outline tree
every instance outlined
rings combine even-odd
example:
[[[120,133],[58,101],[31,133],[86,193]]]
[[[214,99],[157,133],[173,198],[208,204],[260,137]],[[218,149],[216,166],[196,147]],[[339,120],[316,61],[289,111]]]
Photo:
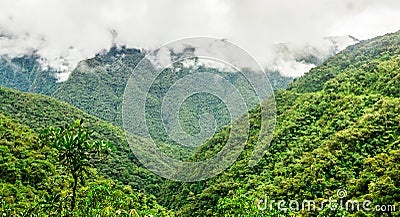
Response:
[[[82,120],[77,120],[74,124],[68,125],[59,129],[55,129],[51,127],[43,131],[40,136],[41,143],[57,150],[58,152],[58,157],[63,169],[67,174],[71,175],[73,179],[70,212],[72,213],[76,205],[76,193],[79,181],[83,182],[85,177],[91,174],[90,170],[95,162],[103,159],[103,157],[111,151],[112,147],[110,143],[102,141],[93,141],[93,131],[85,127]]]

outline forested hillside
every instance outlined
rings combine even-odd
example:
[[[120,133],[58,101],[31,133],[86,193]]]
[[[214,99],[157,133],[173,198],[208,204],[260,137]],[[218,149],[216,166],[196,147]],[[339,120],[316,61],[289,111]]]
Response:
[[[72,73],[67,81],[63,82],[60,88],[51,96],[75,106],[90,114],[112,123],[117,126],[122,126],[122,103],[124,91],[129,78],[134,71],[134,69],[144,56],[145,52],[135,49],[131,49],[124,47],[112,47],[109,51],[97,54],[95,57],[81,62],[78,66]],[[196,73],[209,72],[224,77],[236,86],[246,87],[243,83],[243,77],[238,72],[222,71],[216,68],[185,66],[180,62],[176,62],[171,67],[164,69],[160,75],[153,83],[152,90],[149,94],[149,99],[154,99],[161,100],[163,96],[174,83],[181,78],[190,74]],[[274,89],[284,89],[294,79],[290,77],[283,77],[278,71],[268,71],[267,74],[271,84]],[[209,101],[209,105],[215,108],[208,108],[214,112],[221,110],[221,108],[216,100],[205,96],[199,96],[198,101]],[[194,114],[203,112],[197,110],[203,106],[198,106],[193,102],[189,102],[187,110],[195,110]],[[229,124],[219,116],[217,116],[219,126]],[[180,55],[185,55],[181,53],[176,54],[171,51],[171,60],[175,59]],[[182,52],[191,52],[190,48],[188,50]],[[152,111],[149,113],[157,113],[157,111]],[[151,63],[149,63],[149,67],[153,67]],[[158,134],[158,138],[163,137]]]
[[[394,68],[398,62],[398,58],[400,51],[400,41],[398,32],[393,34],[389,34],[376,38],[364,41],[351,46],[338,54],[330,58],[321,65],[313,69],[303,77],[297,79],[292,83],[288,89],[301,93],[321,91],[326,87],[328,80],[332,86],[339,81],[342,86],[349,85],[354,85],[360,88],[377,89],[373,92],[385,93],[380,88],[385,88],[381,85],[389,86],[396,89],[397,84],[389,83],[389,81],[394,82],[398,79],[398,74]],[[388,68],[383,65],[386,60],[393,64]],[[360,94],[360,90],[350,89]],[[380,86],[373,83],[377,81],[380,82]],[[372,91],[366,90],[365,95]],[[357,83],[353,84],[354,80]]]
[[[277,113],[277,125],[272,143],[262,161],[253,168],[247,166],[260,124],[259,110],[255,109],[251,114],[251,133],[245,150],[235,164],[222,174],[209,180],[193,183],[184,183],[170,182],[163,187],[161,204],[177,210],[182,216],[275,216],[279,214],[286,215],[323,216],[373,216],[378,215],[399,216],[399,211],[385,213],[375,211],[338,209],[333,210],[326,206],[323,210],[308,211],[300,210],[279,210],[275,203],[271,210],[268,203],[265,210],[259,209],[256,203],[267,198],[271,200],[314,200],[320,203],[325,199],[338,199],[337,190],[344,189],[347,193],[345,200],[372,200],[371,208],[377,205],[400,205],[400,163],[400,101],[399,94],[400,58],[400,32],[369,40],[348,48],[294,82],[287,91],[276,91]],[[215,153],[224,144],[229,134],[229,129],[214,135],[195,155],[196,160],[202,159],[205,151]]]
[[[125,184],[129,184],[133,189],[140,190],[147,193],[156,193],[157,191],[160,178],[146,169],[142,168],[137,160],[132,153],[126,140],[124,132],[121,128],[112,125],[93,116],[89,115],[78,109],[67,104],[46,96],[20,92],[6,88],[0,87],[0,101],[1,103],[0,112],[21,124],[28,126],[37,133],[51,126],[56,127],[60,127],[66,124],[72,123],[76,120],[84,120],[90,129],[94,130],[96,138],[109,141],[115,145],[116,151],[112,153],[108,161],[97,165],[100,173],[105,176],[120,181]]]
[[[149,215],[158,216],[173,215],[172,210],[178,216],[373,216],[400,216],[400,31],[358,43],[332,57],[289,85],[288,90],[275,90],[277,122],[272,142],[263,159],[254,167],[249,167],[248,163],[260,131],[261,121],[259,105],[250,111],[250,134],[244,151],[233,165],[221,174],[208,180],[189,183],[165,181],[141,166],[130,150],[123,130],[119,127],[122,96],[130,69],[120,62],[125,61],[133,67],[142,57],[142,52],[134,49],[111,50],[81,63],[64,85],[51,94],[80,108],[80,109],[46,96],[22,92],[0,87],[0,158],[1,212],[6,216],[38,216],[67,215],[67,209],[60,198],[69,198],[72,177],[61,173],[62,167],[57,150],[41,145],[39,139],[41,131],[51,126],[58,128],[82,119],[87,127],[94,132],[94,139],[109,141],[116,148],[104,161],[95,165],[99,173],[87,179],[78,190],[76,216],[94,215],[111,216],[118,214],[144,216]],[[187,113],[183,112],[191,122],[204,112],[213,112],[222,121],[218,132],[188,158],[192,161],[198,161],[215,154],[223,147],[230,133],[230,127],[223,127],[226,114],[220,101],[214,99],[210,110],[193,110],[193,106],[186,104]],[[163,87],[192,72],[188,70],[181,70],[176,73],[166,70],[156,83],[150,98],[156,108],[168,89]],[[2,84],[24,91],[29,91],[35,70],[24,65],[25,58],[15,63],[33,74],[27,77],[9,73]],[[367,200],[371,201],[370,211],[364,209],[350,210],[326,205],[319,211],[323,200],[357,200],[361,204]],[[315,200],[316,210],[289,209],[289,200]],[[184,156],[193,153],[167,147],[171,155]],[[238,75],[219,73],[238,85],[242,81]],[[391,212],[374,210],[377,205],[395,206]],[[197,133],[198,126],[187,125],[188,132]],[[284,87],[285,78],[275,83],[275,87]],[[203,101],[202,95],[192,99],[194,104]],[[286,205],[277,206],[279,200],[287,201]],[[37,92],[49,94],[52,88]],[[159,131],[154,124],[154,134]],[[274,202],[271,207],[264,202]],[[146,142],[138,137],[138,143]],[[205,71],[210,69],[198,68]],[[166,143],[171,141],[159,140]]]
[[[53,71],[49,69],[43,70],[41,65],[39,56],[35,54],[11,59],[3,56],[0,70],[0,86],[8,87],[25,92],[42,93],[68,103],[80,109],[89,114],[113,124],[122,127],[122,102],[126,84],[134,69],[143,58],[146,51],[128,48],[124,46],[112,46],[109,50],[105,50],[86,60],[82,60],[72,72],[67,81],[58,82],[56,76],[58,72]],[[194,149],[178,145],[168,137],[167,133],[160,123],[167,120],[161,120],[158,115],[164,95],[175,82],[181,78],[192,73],[211,72],[227,79],[241,90],[246,90],[248,86],[239,72],[227,72],[212,68],[201,67],[197,68],[184,66],[179,61],[165,70],[155,82],[149,95],[149,123],[152,136],[165,153],[177,159],[187,159],[193,154]],[[193,135],[200,133],[200,126],[196,124],[200,115],[206,112],[214,115],[218,129],[225,125],[230,124],[228,112],[221,100],[206,94],[196,94],[185,101],[181,109],[183,129]],[[274,89],[284,89],[294,78],[284,77],[277,71],[266,71],[271,84]],[[180,55],[185,55],[184,52],[193,52],[193,49],[187,49],[181,53],[171,53],[170,59],[175,59]]]
[[[64,170],[57,158],[58,151],[40,143],[38,134],[29,128],[16,122],[0,113],[0,151],[1,155],[0,160],[0,184],[1,188],[0,203],[0,212],[2,216],[65,216],[72,214],[75,216],[114,216],[118,215],[125,216],[139,216],[146,215],[169,216],[173,214],[157,204],[154,197],[149,197],[137,190],[133,190],[131,186],[123,185],[118,182],[98,176],[94,171],[92,175],[86,174],[85,180],[82,180],[82,187],[78,188],[76,204],[76,209],[72,213],[68,212],[71,194],[69,187],[73,181],[70,175],[60,172]]]
[[[40,62],[40,55],[34,53],[30,55],[26,55],[19,57],[10,58],[7,56],[0,56],[0,86],[7,87],[26,92],[39,93],[43,94],[50,95],[59,87],[59,83],[57,83],[57,79],[55,73],[57,72],[49,68],[45,69],[43,68]]]
[[[88,60],[82,61],[69,77],[52,96],[77,107],[88,113],[113,124],[116,126],[122,126],[122,104],[125,88],[128,80],[137,65],[143,58],[145,52],[135,49],[130,49],[123,47],[113,47],[107,52],[98,54],[93,58]],[[246,99],[254,99],[255,95],[251,90],[250,83],[238,72],[224,71],[214,68],[206,67],[200,64],[185,66],[184,63],[178,61],[161,71],[159,76],[154,81],[149,91],[146,106],[146,114],[149,118],[147,122],[151,136],[167,154],[178,159],[186,159],[194,153],[194,149],[177,145],[168,135],[162,123],[170,120],[160,118],[162,101],[166,94],[175,82],[184,77],[196,73],[212,73],[228,80],[244,95]],[[221,100],[209,94],[199,93],[189,97],[182,105],[180,109],[181,121],[182,126],[185,131],[195,135],[200,132],[200,127],[197,123],[200,116],[205,113],[213,115],[216,119],[217,129],[230,124],[229,116],[229,112]],[[274,88],[281,89],[286,87],[292,78],[283,77],[276,71],[271,71],[268,74]],[[190,48],[179,53],[173,53],[171,50],[171,60],[176,59],[180,55],[185,55],[184,52],[194,52]],[[149,67],[154,67],[151,62],[146,62]],[[256,106],[254,103],[249,108]]]
[[[122,126],[121,113],[121,106],[124,90],[127,82],[134,68],[143,57],[144,53],[136,49],[132,49],[112,47],[108,52],[99,53],[93,58],[87,60],[81,61],[75,70],[71,74],[68,80],[62,83],[59,89],[51,95],[56,98],[68,103],[88,113],[111,123],[117,126]]]

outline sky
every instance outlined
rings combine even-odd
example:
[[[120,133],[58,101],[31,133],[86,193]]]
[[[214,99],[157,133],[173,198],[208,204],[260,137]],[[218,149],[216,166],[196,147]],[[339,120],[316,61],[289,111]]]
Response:
[[[228,39],[249,52],[265,67],[269,66],[277,57],[270,45],[289,42],[296,45],[309,44],[318,47],[324,47],[323,37],[350,35],[360,39],[368,39],[383,34],[400,30],[400,1],[396,0],[256,0],[249,1],[229,0],[88,0],[0,0],[0,55],[19,56],[36,50],[43,58],[43,64],[65,71],[73,69],[80,60],[92,57],[96,53],[116,43],[138,48],[154,49],[165,43],[179,39],[196,36],[207,36]],[[295,72],[288,72],[288,75],[300,76]]]

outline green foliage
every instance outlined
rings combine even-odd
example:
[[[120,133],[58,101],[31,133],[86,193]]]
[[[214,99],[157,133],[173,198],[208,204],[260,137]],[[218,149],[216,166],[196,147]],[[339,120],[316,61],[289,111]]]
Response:
[[[256,209],[255,199],[263,199],[265,195],[276,200],[281,199],[289,200],[294,199],[301,201],[314,199],[320,200],[335,196],[337,190],[343,188],[348,190],[348,199],[357,199],[362,200],[373,197],[373,205],[382,204],[397,205],[400,198],[399,184],[398,167],[398,162],[397,154],[399,147],[400,99],[388,98],[382,98],[378,96],[349,96],[333,94],[307,94],[298,96],[294,103],[290,101],[278,103],[278,107],[294,104],[279,116],[277,129],[273,141],[264,158],[259,164],[252,168],[248,168],[247,164],[254,142],[252,133],[249,138],[248,146],[238,161],[222,174],[210,180],[191,184],[169,183],[162,192],[164,199],[163,204],[168,207],[181,207],[180,212],[186,216],[213,215],[218,216],[218,212],[234,213],[238,208],[243,209],[243,214],[247,212],[257,213],[250,210]],[[213,155],[224,143],[226,132],[222,131],[211,139],[202,150],[197,153],[198,159]],[[375,156],[388,156],[389,160],[385,164],[381,163],[382,167],[370,167]],[[304,212],[303,215],[313,216],[319,212]],[[259,119],[258,113],[252,113],[252,120]],[[277,97],[282,98],[281,94],[277,91]],[[225,211],[220,211],[222,204]],[[221,204],[219,208],[214,204]],[[250,130],[256,134],[258,131]],[[287,92],[281,92],[288,96]]]
[[[92,141],[93,131],[88,130],[82,125],[84,121],[77,120],[74,124],[68,125],[59,129],[50,128],[43,131],[40,136],[41,143],[57,150],[58,152],[58,159],[65,170],[69,174],[73,177],[74,181],[72,188],[71,207],[71,212],[75,209],[76,203],[76,192],[79,181],[83,182],[86,175],[91,175],[90,168],[94,166],[92,162],[96,157],[101,159],[103,155],[111,152],[111,144],[103,141]]]
[[[289,85],[288,89],[301,93],[321,91],[327,85],[329,89],[332,89],[332,84],[337,87],[340,86],[345,86],[343,90],[346,91],[363,92],[365,93],[369,90],[361,90],[364,88],[368,89],[372,88],[376,91],[385,91],[378,87],[388,85],[389,88],[398,89],[398,78],[396,70],[392,71],[391,68],[399,64],[397,57],[400,53],[400,33],[396,32],[358,43],[349,47],[338,54],[330,58],[321,65],[315,68],[300,78],[296,79],[293,83]],[[330,81],[336,77],[338,84],[334,81]],[[381,62],[391,60],[389,64]],[[358,89],[353,87],[358,85]],[[327,84],[329,80],[331,83]],[[391,83],[385,83],[389,81]]]
[[[250,111],[250,134],[244,151],[233,165],[221,174],[208,180],[191,183],[163,182],[139,166],[137,160],[130,155],[122,130],[68,105],[46,97],[22,93],[0,87],[1,112],[20,123],[3,117],[1,135],[1,166],[2,212],[17,216],[24,212],[39,213],[68,213],[68,207],[61,205],[72,200],[67,191],[74,179],[61,174],[62,167],[57,162],[58,151],[37,145],[35,132],[19,124],[23,124],[38,132],[45,126],[59,127],[75,119],[86,119],[89,129],[94,130],[94,140],[106,140],[116,145],[116,154],[111,156],[108,164],[97,164],[101,174],[121,180],[133,187],[121,186],[110,180],[88,178],[78,191],[78,197],[74,214],[79,215],[91,214],[111,217],[117,213],[159,216],[173,214],[156,204],[153,196],[145,196],[137,190],[144,189],[146,193],[156,195],[160,204],[169,209],[174,209],[179,216],[374,216],[400,216],[399,206],[400,196],[400,99],[399,92],[400,47],[400,32],[361,42],[347,49],[328,60],[291,84],[288,91],[280,90],[275,92],[277,107],[277,123],[272,143],[261,162],[252,168],[247,166],[259,133],[261,122],[259,106]],[[128,77],[116,76],[114,85],[110,74],[118,65],[111,66],[109,73],[105,73],[101,66],[118,62],[112,60],[113,55],[102,54],[84,63],[90,68],[95,68],[101,77],[85,75],[85,68],[75,70],[75,77],[76,91],[68,96],[80,103],[76,97],[82,95],[89,100],[81,107],[117,124],[122,90],[118,84]],[[316,211],[296,210],[280,210],[276,205],[267,210],[258,209],[258,203],[266,198],[274,200],[315,200],[319,206],[327,198],[337,199],[337,189],[347,189],[345,200],[372,201],[371,208],[380,205],[394,205],[397,209],[392,212],[334,209],[328,206]],[[216,154],[224,145],[229,136],[230,126],[221,129],[188,159],[194,161],[205,159]],[[167,89],[158,80],[152,90],[150,99],[156,109]],[[103,97],[93,109],[90,99],[102,96],[99,90],[94,89],[101,86],[110,87],[110,105]],[[168,73],[164,75],[170,83],[191,71],[178,70],[176,74]],[[183,112],[185,118],[192,121],[204,111],[198,110],[191,114]],[[101,84],[78,90],[86,81],[93,81]],[[195,133],[198,127],[185,125],[186,130]],[[241,82],[232,73],[231,81]],[[203,96],[197,96],[193,101],[201,101]],[[213,105],[220,109],[217,99]],[[176,149],[170,147],[169,152],[175,153]],[[225,113],[217,113],[222,120]],[[191,110],[190,102],[184,109]],[[154,133],[159,133],[155,124]],[[102,83],[103,76],[108,82]],[[152,117],[152,110],[147,115]]]
[[[85,120],[86,126],[90,130],[94,131],[93,136],[93,140],[103,140],[108,141],[115,146],[115,151],[110,154],[110,157],[101,163],[96,163],[96,167],[103,176],[117,180],[130,185],[136,190],[140,190],[150,194],[157,194],[161,180],[162,179],[141,166],[133,154],[126,140],[124,131],[120,128],[85,113],[78,109],[49,97],[27,93],[23,93],[6,88],[0,87],[0,112],[24,125],[29,127],[39,133],[47,128],[44,126],[52,126],[55,128],[61,128],[76,120]]]
[[[79,65],[71,74],[68,80],[54,93],[54,97],[77,107],[90,114],[112,123],[116,126],[122,126],[122,103],[124,91],[128,80],[137,64],[143,58],[144,53],[139,50],[113,47],[110,51],[97,55],[93,58],[82,62]],[[251,87],[247,80],[238,72],[224,72],[216,69],[203,67],[202,65],[185,67],[181,62],[177,62],[165,69],[164,69],[154,81],[148,93],[146,101],[146,115],[149,131],[152,137],[158,144],[161,150],[176,159],[186,159],[193,154],[194,149],[176,144],[168,135],[162,124],[171,120],[160,116],[162,101],[166,94],[174,83],[185,76],[196,73],[212,73],[220,76],[231,82],[244,96],[245,99],[250,98],[255,100],[255,93],[251,91]],[[210,94],[198,93],[187,98],[180,109],[179,113],[180,123],[184,131],[189,134],[194,135],[200,132],[199,120],[200,116],[206,113],[213,115],[216,119],[217,129],[230,124],[230,118],[228,110],[220,99]],[[271,73],[270,79],[280,79],[275,85],[282,87],[287,85],[288,81],[277,73]],[[258,105],[247,100],[249,109]],[[146,62],[150,68],[154,66]],[[171,54],[174,55],[183,55],[181,54]]]
[[[59,154],[59,160],[68,172],[72,174],[76,174],[80,176],[84,173],[89,174],[87,168],[92,167],[93,165],[92,160],[96,158],[102,158],[102,155],[107,154],[111,151],[112,146],[108,142],[100,141],[92,141],[94,132],[89,130],[83,126],[83,121],[77,120],[74,124],[68,125],[59,129],[55,129],[52,127],[43,131],[41,135],[40,134],[41,143],[57,150]]]
[[[276,71],[266,70],[266,73],[268,77],[269,81],[271,85],[274,90],[279,90],[286,89],[287,86],[292,82],[294,78],[292,77],[286,77],[281,75],[280,72]]]
[[[0,216],[64,216],[72,214],[74,216],[142,216],[146,215],[161,216],[172,216],[173,213],[159,206],[153,196],[149,197],[142,193],[135,191],[129,186],[125,186],[108,179],[102,178],[94,172],[89,176],[85,176],[85,180],[77,190],[76,207],[71,214],[69,205],[72,200],[69,188],[74,182],[72,175],[65,172],[65,163],[59,157],[63,155],[62,151],[42,145],[39,141],[38,135],[32,130],[25,126],[19,124],[0,113],[0,193]],[[96,171],[92,167],[85,166],[85,170]]]
[[[5,65],[3,70],[19,77],[5,76],[0,85],[27,92],[43,93],[75,106],[87,113],[109,122],[117,126],[122,126],[121,106],[125,87],[135,67],[144,56],[144,52],[139,50],[113,46],[110,50],[99,53],[93,58],[80,62],[78,66],[71,74],[67,81],[60,83],[56,83],[55,78],[49,80],[49,73],[40,72],[40,66],[37,60],[38,56],[26,57],[14,60],[35,73],[29,76],[36,81],[29,81],[32,85],[20,80],[26,73],[16,73]],[[155,80],[148,97],[147,112],[150,133],[164,153],[177,159],[188,159],[193,153],[195,149],[178,145],[168,136],[161,123],[170,121],[160,117],[162,98],[169,89],[178,79],[195,72],[210,72],[223,77],[230,81],[246,96],[255,95],[247,90],[251,89],[245,78],[236,72],[223,72],[216,69],[201,67],[197,68],[191,67],[186,67],[181,63],[175,63],[172,67],[168,68]],[[198,121],[201,115],[206,113],[211,114],[216,118],[217,129],[230,124],[230,115],[221,100],[208,94],[200,93],[189,97],[180,108],[180,122],[185,132],[194,135],[200,132]],[[294,79],[284,77],[275,71],[268,71],[267,75],[273,87],[277,89],[283,89]],[[184,53],[172,53],[172,59]],[[183,52],[193,52],[190,48]],[[257,105],[249,105],[250,109]]]
[[[284,216],[289,216],[293,214],[289,209],[283,211],[277,209],[276,204],[273,204],[272,207],[267,198],[262,198],[263,195],[256,196],[257,192],[249,192],[245,189],[239,188],[235,192],[231,197],[220,198],[216,207],[216,213],[213,215],[228,216],[256,216],[254,217],[263,216],[267,217]]]
[[[123,47],[111,47],[109,51],[105,51],[98,54],[93,58],[80,62],[78,66],[72,72],[68,80],[62,83],[60,87],[52,96],[60,100],[68,103],[79,108],[89,114],[96,116],[117,126],[122,126],[122,117],[121,113],[124,90],[128,80],[133,70],[139,62],[144,57],[144,53],[137,49],[130,49]]]
[[[400,186],[399,174],[400,126],[400,99],[398,93],[397,79],[399,72],[399,32],[363,42],[351,47],[327,61],[290,85],[290,91],[275,91],[277,106],[277,124],[272,143],[262,161],[251,169],[247,166],[259,131],[260,121],[260,112],[258,108],[250,112],[250,133],[245,150],[235,163],[220,175],[209,180],[193,183],[184,183],[170,182],[163,186],[161,203],[165,206],[176,210],[181,216],[218,216],[222,215],[233,216],[267,216],[268,212],[261,212],[257,207],[257,201],[266,197],[275,200],[315,200],[317,204],[326,199],[335,198],[338,189],[347,189],[346,200],[372,200],[371,208],[383,204],[396,206],[396,212],[357,211],[340,209],[334,211],[328,207],[317,211],[292,210],[283,216],[399,216]],[[214,155],[223,147],[229,135],[229,126],[219,132],[197,151],[193,158],[196,162]]]
[[[20,57],[10,58],[6,56],[0,56],[0,86],[9,87],[18,90],[26,92],[39,93],[43,94],[50,95],[58,88],[59,84],[55,75],[56,71],[49,69],[43,69],[40,64],[40,56],[34,53],[35,54],[27,55]]]

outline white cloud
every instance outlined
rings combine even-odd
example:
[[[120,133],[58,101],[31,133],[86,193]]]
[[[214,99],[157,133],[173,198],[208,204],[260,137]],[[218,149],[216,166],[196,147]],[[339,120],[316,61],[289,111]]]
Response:
[[[153,49],[167,42],[181,38],[196,36],[211,36],[221,38],[227,38],[250,52],[265,66],[271,64],[276,56],[270,44],[284,42],[292,42],[296,44],[308,43],[313,46],[323,48],[320,42],[322,37],[351,34],[357,38],[364,39],[400,29],[398,22],[400,15],[400,2],[396,0],[283,0],[279,1],[269,0],[256,0],[252,1],[228,0],[169,0],[165,1],[149,0],[90,0],[86,1],[76,0],[63,1],[59,0],[1,0],[0,5],[0,32],[14,36],[13,40],[0,38],[0,54],[19,55],[35,50],[47,60],[43,64],[63,70],[69,70],[77,65],[78,61],[92,56],[97,52],[110,46],[112,42],[111,30],[115,30],[118,34],[115,42],[134,47]]]
[[[367,39],[387,33],[399,31],[400,29],[400,13],[399,6],[391,8],[388,4],[387,7],[379,6],[366,8],[365,10],[359,13],[350,16],[345,20],[340,19],[342,22],[337,23],[331,27],[331,32],[335,34],[347,34],[356,36],[360,39]]]

